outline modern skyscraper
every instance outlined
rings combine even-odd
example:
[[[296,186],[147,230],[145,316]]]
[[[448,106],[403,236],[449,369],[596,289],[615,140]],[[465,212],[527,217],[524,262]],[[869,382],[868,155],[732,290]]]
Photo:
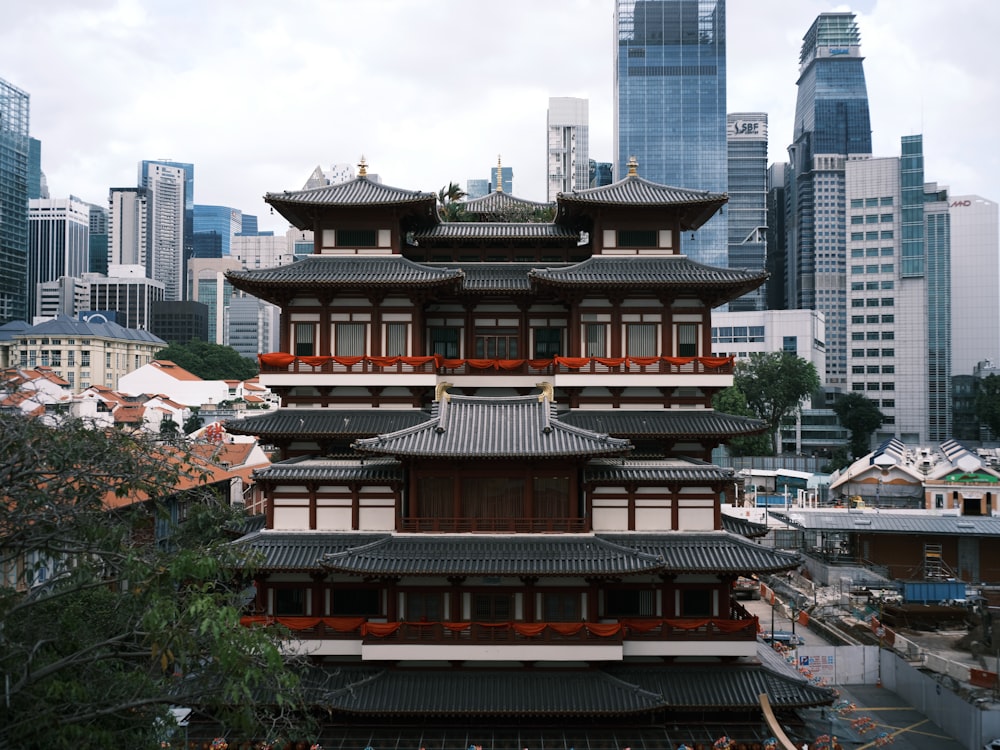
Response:
[[[107,272],[109,247],[109,212],[107,207],[89,204],[90,220],[89,224],[90,234],[89,256],[88,271],[103,274]]]
[[[149,190],[141,187],[110,188],[109,195],[109,238],[108,265],[140,265],[146,269],[147,276],[151,277],[150,241],[151,203]]]
[[[848,161],[844,171],[848,239],[846,245],[849,258],[847,300],[850,313],[846,322],[850,389],[873,400],[887,419],[875,436],[876,444],[889,437],[912,443],[940,442],[951,437],[951,334],[950,233],[947,192],[924,180],[922,136],[907,136],[902,139],[902,156]]]
[[[234,235],[243,231],[242,212],[238,209],[224,206],[206,205],[195,204],[194,209],[194,249],[192,257],[228,257],[230,253],[231,240]],[[216,244],[215,237],[220,250],[220,255],[199,253],[199,245],[205,246],[206,235],[210,236],[212,247]]]
[[[193,165],[167,161],[141,161],[139,169],[139,186],[150,190],[151,209],[150,240],[150,262],[147,266],[151,277],[165,283],[166,301],[176,301],[184,298],[184,278],[186,261],[193,253]]]
[[[859,33],[853,12],[820,14],[805,35],[801,52],[793,144],[789,147],[790,169],[787,202],[790,213],[787,224],[787,301],[791,308],[814,309],[824,312],[827,325],[827,382],[836,388],[847,383],[846,305],[845,292],[846,278],[844,180],[845,162],[871,157],[871,128]]]
[[[761,269],[766,267],[767,251],[767,228],[768,122],[766,113],[729,113],[727,117],[728,177],[729,188],[728,219],[728,267],[733,268]],[[758,311],[766,309],[766,287],[762,286],[729,303],[729,311]]]
[[[28,94],[0,78],[0,218],[0,279],[0,323],[15,320],[26,320],[28,315],[27,298],[28,215],[30,153],[29,122],[30,98]]]
[[[568,97],[550,97],[547,114],[547,201],[555,201],[558,193],[587,188],[589,183],[589,103],[587,99]]]
[[[985,360],[1000,363],[1000,284],[1000,232],[998,228],[998,203],[976,195],[951,195],[949,202],[949,212],[951,219],[951,270],[952,376],[971,375],[978,363]]]
[[[625,175],[629,158],[637,158],[639,175],[656,183],[720,193],[727,192],[726,87],[726,33],[724,0],[616,0],[615,21],[617,36],[614,87],[616,162],[615,175]],[[727,266],[727,210],[715,216],[681,247],[685,255],[699,262],[721,267]]]
[[[786,209],[786,186],[788,182],[789,166],[787,162],[777,162],[770,165],[767,176],[767,231],[766,242],[767,254],[766,267],[770,275],[766,284],[767,310],[794,309],[788,302],[786,295],[787,255],[787,247],[786,220],[788,216]],[[821,375],[825,378],[825,370]]]
[[[89,270],[89,238],[90,206],[74,197],[64,199],[32,199],[28,200],[29,216],[29,240],[27,301],[29,314],[33,316],[41,313],[38,307],[38,287],[41,283],[56,280],[63,276],[80,277]]]

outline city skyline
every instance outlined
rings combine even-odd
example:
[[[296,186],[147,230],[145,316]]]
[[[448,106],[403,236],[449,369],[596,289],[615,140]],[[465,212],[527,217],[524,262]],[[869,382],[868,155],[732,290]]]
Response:
[[[543,156],[546,106],[551,96],[577,96],[590,101],[591,158],[613,162],[613,0],[581,0],[550,7],[517,1],[492,8],[482,24],[472,25],[445,4],[392,3],[390,15],[368,4],[334,3],[318,8],[292,3],[275,13],[272,6],[249,1],[237,15],[188,3],[173,4],[169,12],[122,3],[103,10],[81,10],[69,2],[16,8],[0,37],[6,55],[1,76],[31,96],[31,135],[42,140],[42,163],[51,193],[103,204],[110,187],[132,184],[136,161],[146,159],[178,160],[198,165],[196,202],[232,206],[261,216],[261,229],[284,230],[284,223],[263,210],[262,193],[300,187],[303,175],[317,166],[365,158],[386,184],[429,191],[453,181],[463,184],[499,156],[515,173],[514,194],[543,201],[546,187]],[[988,78],[990,16],[1000,23],[1000,6],[961,2],[947,6],[886,0],[851,4],[769,1],[728,3],[728,111],[767,111],[770,124],[769,162],[784,161],[790,144],[801,39],[818,13],[850,9],[858,15],[872,107],[873,154],[893,155],[902,135],[923,133],[928,172],[956,192],[1000,196],[998,157],[985,138],[998,107],[997,82]],[[377,101],[379,117],[343,117]],[[308,119],[295,112],[309,95],[314,102]],[[550,64],[564,38],[567,64]],[[495,44],[495,39],[520,39],[516,48]],[[953,17],[975,18],[977,23],[954,24]],[[171,37],[169,51],[157,42]]]

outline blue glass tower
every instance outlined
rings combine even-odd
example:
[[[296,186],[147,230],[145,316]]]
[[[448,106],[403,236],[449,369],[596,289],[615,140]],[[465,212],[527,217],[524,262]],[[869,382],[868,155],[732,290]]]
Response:
[[[786,299],[792,308],[824,311],[827,337],[827,383],[835,387],[847,383],[846,229],[844,165],[848,159],[870,157],[872,148],[869,109],[858,28],[853,13],[822,13],[805,34],[801,53],[793,143],[789,148],[790,164],[788,192]]]
[[[191,257],[229,257],[232,236],[243,231],[243,218],[240,209],[223,206],[195,204],[193,221],[194,241],[194,250]]]
[[[616,0],[615,17],[617,40],[615,47],[615,111],[616,175],[625,175],[630,156],[638,160],[640,177],[663,184],[721,193],[727,191],[726,82],[725,0]],[[728,266],[726,213],[715,216],[691,238],[685,236],[682,251],[696,261],[720,267]]]
[[[29,135],[29,95],[0,78],[0,218],[0,278],[0,323],[27,319],[27,267],[29,224],[28,200],[29,196],[29,174],[31,146]]]

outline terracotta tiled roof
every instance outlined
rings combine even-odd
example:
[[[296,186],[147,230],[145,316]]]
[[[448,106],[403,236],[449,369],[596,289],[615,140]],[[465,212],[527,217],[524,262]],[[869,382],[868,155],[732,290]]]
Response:
[[[184,381],[201,381],[202,379],[171,361],[167,360],[153,360],[149,365],[155,368],[177,380]]]
[[[562,423],[555,419],[552,404],[535,396],[482,398],[449,394],[447,398],[434,403],[431,420],[421,425],[372,438],[355,441],[353,447],[363,452],[401,457],[474,458],[577,457],[621,455],[632,448],[628,441],[593,432]]]

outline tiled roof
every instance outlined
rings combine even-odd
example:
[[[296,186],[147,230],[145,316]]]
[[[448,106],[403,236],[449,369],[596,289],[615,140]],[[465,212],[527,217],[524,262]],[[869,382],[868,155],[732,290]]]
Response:
[[[503,214],[507,212],[551,208],[555,207],[554,203],[537,202],[517,197],[505,192],[493,191],[483,196],[465,201],[460,204],[467,213],[477,214],[481,215],[486,214],[492,215]]]
[[[680,573],[697,571],[728,574],[771,573],[797,568],[802,559],[796,554],[763,546],[724,531],[596,534],[511,534],[489,535],[381,534],[308,531],[302,532],[260,531],[237,542],[263,554],[262,571],[316,571],[322,568],[352,575],[447,576],[455,575],[486,576],[616,576],[649,573]]]
[[[320,569],[320,561],[324,555],[363,546],[384,538],[386,534],[344,533],[331,534],[312,532],[291,532],[267,530],[261,529],[232,543],[261,554],[259,569],[273,572],[316,571]]]
[[[413,237],[417,242],[446,239],[483,240],[529,239],[534,240],[556,239],[577,242],[579,238],[579,231],[551,223],[529,222],[448,222],[414,232]]]
[[[446,536],[415,534],[388,536],[365,547],[329,554],[323,559],[323,566],[332,571],[356,575],[509,576],[615,576],[657,572],[663,566],[659,559],[590,535],[502,535],[491,537],[472,535]]]
[[[55,318],[24,329],[14,334],[14,338],[46,336],[83,338],[90,337],[143,342],[153,344],[166,345],[165,341],[146,330],[127,328],[110,321],[102,322],[84,321],[61,315]]]
[[[747,519],[731,515],[727,513],[722,513],[722,525],[724,530],[736,534],[749,538],[759,538],[767,535],[769,529],[767,525],[751,521]]]
[[[766,424],[761,420],[702,409],[637,411],[616,409],[612,410],[574,410],[559,416],[559,421],[586,429],[618,436],[628,436],[636,439],[646,437],[728,437],[733,435],[752,434],[766,430]]]
[[[402,468],[398,461],[382,458],[369,459],[364,461],[305,457],[300,457],[272,464],[265,468],[254,473],[255,480],[264,482],[275,481],[396,481],[403,478]]]
[[[427,412],[416,410],[367,409],[361,410],[309,409],[283,408],[261,415],[226,421],[224,426],[227,431],[236,434],[255,435],[272,439],[280,437],[334,436],[346,438],[369,437],[399,430],[428,421],[431,417]]]
[[[734,710],[738,711],[759,710],[759,694],[767,693],[774,709],[788,709],[827,705],[835,701],[835,693],[756,663],[704,665],[652,664],[639,667],[503,669],[461,669],[423,668],[397,669],[373,666],[313,667],[302,680],[315,702],[337,713],[392,716],[563,717],[621,716],[664,711]]]
[[[596,285],[618,287],[625,289],[704,288],[731,287],[735,289],[754,289],[766,280],[768,275],[765,270],[747,270],[718,268],[701,264],[681,255],[643,256],[605,256],[597,255],[577,264],[563,267],[539,268],[531,272],[532,278],[546,284],[571,287]]]
[[[929,512],[915,513],[880,512],[875,509],[858,512],[846,510],[838,511],[806,511],[770,512],[771,516],[790,525],[807,530],[891,534],[919,534],[952,535],[975,537],[1000,537],[1000,516],[955,516],[935,515]]]
[[[585,471],[585,482],[595,482],[676,483],[702,483],[735,482],[734,470],[688,459],[634,460],[595,459],[588,464]]]
[[[745,538],[724,531],[686,532],[601,534],[603,538],[623,546],[629,546],[641,552],[663,558],[665,571],[737,572],[744,571],[759,573],[779,572],[796,568],[802,561],[797,553],[778,550],[757,544]]]
[[[579,457],[619,455],[631,449],[630,442],[561,423],[553,417],[553,408],[549,402],[536,396],[484,398],[449,394],[445,399],[434,403],[431,420],[421,425],[373,438],[355,441],[353,447],[363,452],[410,457],[467,458]]]
[[[334,287],[355,288],[365,288],[401,285],[426,287],[453,283],[461,278],[461,271],[451,268],[434,268],[416,263],[398,255],[372,256],[323,256],[313,255],[287,265],[274,268],[226,272],[227,277],[235,287],[248,290],[263,287],[281,287],[295,289],[309,289]]]
[[[148,365],[152,368],[158,370],[167,375],[179,381],[192,381],[190,382],[202,381],[202,378],[190,372],[173,362],[168,360],[154,360]]]
[[[317,208],[338,207],[382,207],[410,205],[424,209],[429,217],[434,214],[438,197],[433,193],[414,191],[389,186],[371,180],[366,176],[360,176],[352,180],[332,185],[297,191],[265,194],[264,199],[295,226],[301,229],[312,229],[311,217]]]
[[[460,269],[463,273],[462,291],[520,293],[530,293],[533,287],[529,272],[540,267],[548,267],[549,264],[516,262],[502,263],[479,262],[475,263],[451,263],[447,267]],[[563,267],[568,264],[550,264],[556,267]],[[434,267],[439,264],[428,263],[429,266]]]

